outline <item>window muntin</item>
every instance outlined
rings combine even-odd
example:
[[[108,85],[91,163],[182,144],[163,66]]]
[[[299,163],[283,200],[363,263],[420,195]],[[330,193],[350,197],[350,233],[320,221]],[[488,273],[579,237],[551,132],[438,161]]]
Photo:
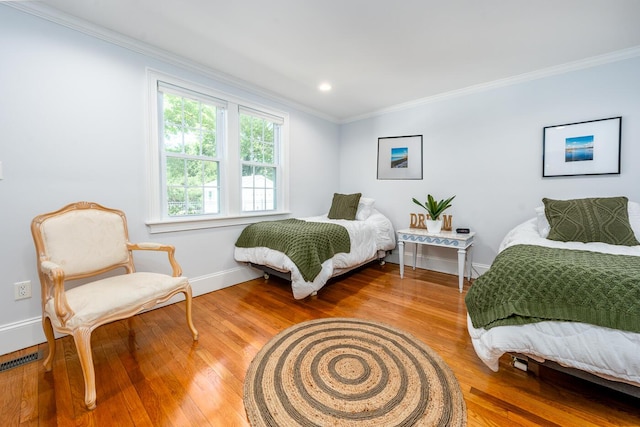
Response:
[[[288,114],[204,86],[148,69],[149,85],[149,180],[149,218],[146,222],[152,233],[188,230],[244,224],[269,218],[275,219],[288,214],[288,197],[289,189],[287,172],[288,158]],[[254,141],[253,157],[248,157],[246,166],[241,159],[240,112],[266,120],[266,136]],[[243,209],[243,169],[245,174],[246,190],[248,210]],[[179,103],[169,104],[168,94],[181,98]],[[165,97],[172,114],[164,115]],[[272,148],[261,152],[266,141]],[[270,125],[274,131],[273,140],[269,137]],[[169,200],[173,206],[169,210]]]
[[[194,97],[190,97],[188,93],[172,93],[166,90],[158,90],[162,107],[159,111],[162,130],[161,156],[163,160],[163,196],[165,213],[168,218],[220,213],[220,163],[218,141],[220,134],[219,126],[220,118],[224,116],[224,108]]]
[[[240,108],[240,154],[242,169],[242,212],[268,211],[277,209],[277,188],[280,165],[279,158],[279,149],[281,138],[281,127],[280,120],[276,117],[272,118],[263,114]]]

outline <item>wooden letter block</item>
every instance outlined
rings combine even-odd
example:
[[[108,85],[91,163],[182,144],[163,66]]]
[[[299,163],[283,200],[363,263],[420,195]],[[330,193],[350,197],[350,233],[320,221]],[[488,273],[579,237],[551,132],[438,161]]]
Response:
[[[425,219],[425,214],[419,214],[411,213],[410,216],[410,228],[426,229]],[[427,214],[426,218],[428,218]]]
[[[451,231],[452,229],[452,215],[442,215],[443,219],[442,230],[447,231]]]

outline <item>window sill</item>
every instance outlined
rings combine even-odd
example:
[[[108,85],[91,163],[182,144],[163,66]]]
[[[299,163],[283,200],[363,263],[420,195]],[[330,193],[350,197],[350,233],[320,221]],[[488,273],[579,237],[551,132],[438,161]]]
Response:
[[[167,220],[152,220],[145,222],[151,234],[170,232],[215,228],[250,224],[256,222],[283,219],[286,215],[287,217],[292,213],[288,211],[282,212],[272,212],[266,213],[248,214],[240,216],[213,217],[193,217]]]

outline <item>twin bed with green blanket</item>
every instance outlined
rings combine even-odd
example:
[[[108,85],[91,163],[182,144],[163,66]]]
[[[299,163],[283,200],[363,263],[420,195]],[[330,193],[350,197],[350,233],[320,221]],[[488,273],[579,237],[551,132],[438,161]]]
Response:
[[[373,208],[371,214],[361,220],[329,219],[326,215],[301,219],[289,219],[277,221],[266,221],[247,226],[240,235],[235,245],[234,256],[237,261],[247,263],[268,273],[280,275],[291,281],[292,291],[294,298],[301,299],[314,294],[332,277],[339,275],[377,259],[382,261],[388,252],[395,247],[395,233],[390,220]]]
[[[618,245],[600,242],[585,242],[550,240],[546,235],[549,226],[540,215],[514,228],[506,236],[490,269],[475,281],[465,297],[468,314],[468,329],[476,352],[482,361],[494,371],[498,370],[500,358],[506,353],[525,357],[541,363],[552,361],[551,365],[577,369],[580,377],[585,372],[604,383],[636,396],[640,395],[640,296],[640,244]],[[630,223],[636,233],[640,236],[640,204],[629,202],[628,213]]]

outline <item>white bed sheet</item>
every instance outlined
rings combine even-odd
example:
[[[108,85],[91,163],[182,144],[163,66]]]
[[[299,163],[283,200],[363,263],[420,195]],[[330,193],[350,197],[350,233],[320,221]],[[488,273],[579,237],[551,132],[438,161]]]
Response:
[[[567,367],[580,369],[607,379],[621,381],[640,387],[640,334],[576,322],[563,322],[549,321],[523,325],[494,327],[488,330],[474,328],[468,315],[468,329],[475,350],[480,359],[493,371],[498,371],[499,359],[504,353],[520,353],[540,362],[550,360]],[[607,253],[640,256],[640,246],[625,247],[599,243],[561,242],[549,240],[540,236],[537,225],[537,219],[533,218],[516,227],[507,234],[500,245],[499,252],[515,244],[528,244],[552,247],[585,250]]]
[[[392,250],[395,246],[395,232],[389,219],[374,208],[372,214],[365,220],[330,220],[326,215],[304,218],[300,218],[307,221],[318,222],[329,222],[344,226],[349,233],[351,244],[351,251],[347,253],[339,253],[322,264],[322,269],[313,281],[309,282],[305,281],[296,265],[284,253],[264,247],[252,248],[241,248],[235,247],[234,254],[235,259],[240,262],[250,262],[255,264],[268,266],[277,270],[291,273],[292,291],[295,299],[301,299],[316,292],[338,271],[355,267],[378,257],[378,252]]]

